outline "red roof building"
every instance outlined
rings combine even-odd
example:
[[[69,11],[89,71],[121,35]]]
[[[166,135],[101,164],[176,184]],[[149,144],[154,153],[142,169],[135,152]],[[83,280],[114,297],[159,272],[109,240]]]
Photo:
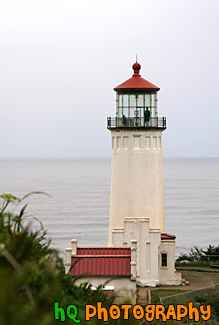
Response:
[[[65,271],[75,277],[75,282],[78,286],[83,283],[91,283],[93,291],[100,286],[101,286],[107,296],[114,293],[116,296],[116,303],[120,303],[128,298],[134,305],[136,302],[136,247],[78,247],[76,238],[71,241],[71,248],[66,248],[66,258]]]
[[[77,247],[77,251],[76,255],[71,255],[71,265],[72,267],[70,273],[74,276],[89,276],[131,276],[131,271],[130,267],[131,259],[131,247]],[[161,234],[161,240],[175,240],[176,236],[165,233]]]

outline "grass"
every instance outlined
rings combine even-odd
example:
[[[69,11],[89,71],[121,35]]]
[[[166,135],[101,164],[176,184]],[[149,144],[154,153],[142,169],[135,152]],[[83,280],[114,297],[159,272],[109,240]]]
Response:
[[[151,295],[152,303],[155,304],[160,304],[160,298],[177,294],[182,293],[188,292],[189,290],[172,289],[153,289],[155,290],[151,290]]]
[[[181,266],[176,266],[176,270],[184,270],[202,272],[206,272],[204,271],[215,273],[219,273],[219,269],[210,267],[211,266],[204,266],[198,265],[200,266],[196,266],[186,265],[188,266],[183,265]]]

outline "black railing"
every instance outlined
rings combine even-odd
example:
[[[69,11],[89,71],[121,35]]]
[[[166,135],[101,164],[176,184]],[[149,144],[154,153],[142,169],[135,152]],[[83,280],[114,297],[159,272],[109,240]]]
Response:
[[[148,120],[145,120],[145,118],[135,117],[128,118],[126,117],[119,118],[117,117],[108,117],[107,120],[107,128],[111,129],[112,128],[156,128],[165,129],[166,127],[166,117],[160,117],[162,118],[157,117],[153,117]]]

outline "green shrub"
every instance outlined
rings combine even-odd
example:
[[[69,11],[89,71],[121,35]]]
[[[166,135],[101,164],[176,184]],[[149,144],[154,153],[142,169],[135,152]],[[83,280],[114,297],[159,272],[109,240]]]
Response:
[[[184,263],[185,265],[194,266],[210,266],[211,263],[219,263],[219,246],[215,246],[209,245],[209,247],[205,250],[201,249],[196,246],[190,249],[190,251],[186,254],[187,253],[179,254],[181,255],[176,259],[177,265]]]
[[[0,325],[48,325],[61,323],[57,320],[54,320],[54,302],[58,301],[65,309],[68,305],[73,304],[77,306],[79,311],[80,324],[85,324],[84,315],[85,304],[95,304],[101,300],[102,306],[108,309],[113,302],[115,297],[107,298],[99,286],[94,292],[89,283],[83,284],[78,287],[74,283],[71,275],[64,274],[64,264],[57,251],[50,248],[50,243],[46,237],[46,232],[42,227],[37,231],[33,231],[29,223],[27,226],[24,222],[27,204],[21,208],[20,212],[16,214],[12,214],[8,209],[9,205],[16,203],[19,204],[22,200],[10,194],[5,193],[0,196],[3,205],[0,209],[0,278],[1,282],[0,291]],[[115,321],[109,320],[108,324],[124,324],[121,320]],[[91,324],[102,324],[103,322],[94,319],[88,322]],[[133,324],[137,323],[135,320],[125,321],[125,324]],[[72,320],[66,319],[65,324],[73,324]]]

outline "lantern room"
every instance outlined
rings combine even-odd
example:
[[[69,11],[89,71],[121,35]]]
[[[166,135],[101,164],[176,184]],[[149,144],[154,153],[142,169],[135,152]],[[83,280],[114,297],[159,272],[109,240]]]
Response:
[[[157,92],[161,89],[141,77],[140,73],[141,65],[137,62],[132,65],[134,73],[132,77],[126,81],[114,88],[116,92],[116,117],[112,118],[108,118],[108,129],[115,128],[161,128],[166,129],[166,118],[158,118],[157,103]]]

